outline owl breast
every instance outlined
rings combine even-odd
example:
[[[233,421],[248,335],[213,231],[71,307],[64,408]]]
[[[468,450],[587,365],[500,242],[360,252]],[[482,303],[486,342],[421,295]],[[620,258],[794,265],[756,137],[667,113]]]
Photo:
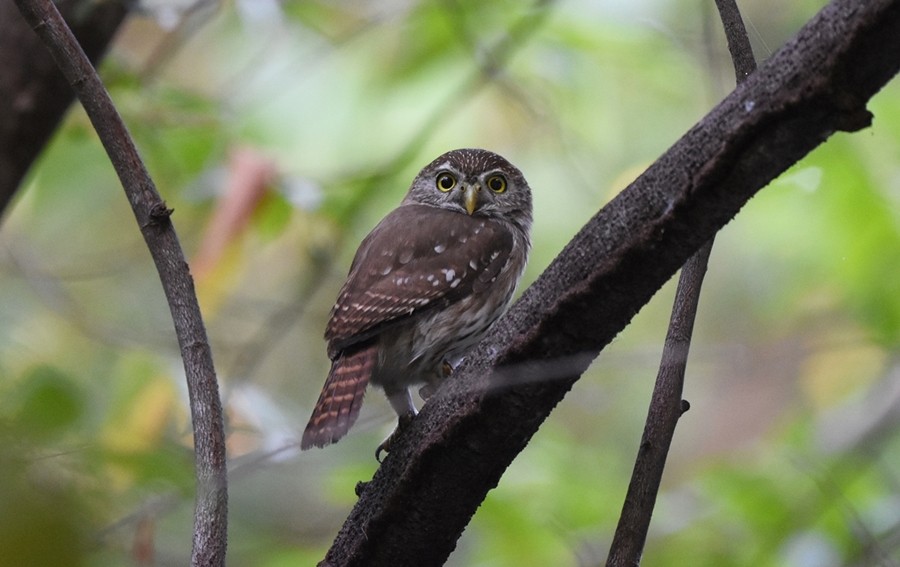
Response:
[[[509,306],[518,281],[524,268],[528,249],[526,245],[514,247],[515,252],[510,256],[504,266],[484,289],[477,289],[449,306],[424,314],[412,325],[407,328],[385,333],[380,338],[380,351],[379,364],[373,375],[372,381],[383,386],[408,386],[425,382],[433,382],[441,377],[444,360],[455,366],[467,352],[480,341]]]

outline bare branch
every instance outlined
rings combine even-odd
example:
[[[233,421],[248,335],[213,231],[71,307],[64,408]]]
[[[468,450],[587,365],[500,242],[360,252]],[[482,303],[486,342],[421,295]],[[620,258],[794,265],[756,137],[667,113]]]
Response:
[[[349,516],[322,565],[419,566],[443,565],[475,510],[512,461],[589,364],[675,271],[737,213],[758,190],[838,130],[856,131],[872,121],[864,104],[900,69],[900,0],[835,0],[807,24],[803,29],[587,224],[484,341],[460,372],[440,389],[397,442]],[[560,359],[569,360],[562,379],[540,381],[540,364]]]
[[[224,426],[217,382],[211,354],[189,269],[170,219],[171,211],[165,205],[148,174],[133,142],[96,72],[52,2],[48,0],[17,0],[17,5],[25,18],[42,39],[83,105],[112,161],[131,205],[142,233],[156,265],[172,315],[185,369],[193,421],[197,486],[192,559],[192,564],[207,566],[224,565],[227,533],[227,483]]]
[[[678,420],[689,406],[682,398],[685,373],[695,319],[699,303],[700,292],[714,240],[710,239],[684,266],[681,272],[660,366],[632,476],[607,560],[607,567],[626,567],[640,563],[668,454]],[[735,0],[716,0],[735,68],[737,84],[742,82],[757,68],[753,52]]]

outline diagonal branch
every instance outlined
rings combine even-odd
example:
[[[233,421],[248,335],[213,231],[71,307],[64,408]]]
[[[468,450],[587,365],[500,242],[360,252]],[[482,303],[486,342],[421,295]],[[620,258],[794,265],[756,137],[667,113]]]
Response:
[[[799,33],[685,135],[634,182],[590,220],[480,346],[456,377],[441,388],[397,443],[350,514],[322,565],[421,566],[443,565],[477,507],[545,419],[595,357],[684,262],[729,221],[756,192],[838,130],[854,131],[868,126],[872,118],[864,104],[900,69],[900,0],[835,0],[811,20]]]
[[[192,564],[207,566],[224,565],[227,536],[227,487],[224,425],[213,361],[190,273],[170,218],[171,213],[159,195],[126,128],[96,72],[57,10],[50,0],[15,0],[21,13],[42,39],[83,105],[103,144],[122,183],[144,238],[156,265],[171,312],[185,368],[193,422],[197,487],[195,511]]]

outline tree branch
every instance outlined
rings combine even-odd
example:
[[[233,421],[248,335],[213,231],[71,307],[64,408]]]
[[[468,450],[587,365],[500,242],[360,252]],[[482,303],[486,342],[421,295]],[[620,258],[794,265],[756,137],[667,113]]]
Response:
[[[12,2],[0,2],[0,75],[0,216],[13,197],[23,178],[55,130],[74,98],[74,94],[48,52],[42,48],[40,40],[27,25]],[[100,59],[127,13],[131,3],[116,1],[96,2],[89,0],[61,0],[56,4],[92,63]]]
[[[690,406],[682,398],[686,365],[701,288],[713,242],[709,240],[682,268],[661,361],[631,479],[606,563],[607,567],[626,567],[640,564],[665,465],[678,420]]]
[[[854,131],[870,125],[866,102],[900,69],[900,0],[835,0],[801,29],[799,33],[684,136],[634,182],[591,219],[502,320],[459,372],[438,391],[400,438],[354,507],[321,565],[422,566],[443,564],[479,504],[552,410],[596,356],[679,267],[737,213],[758,190],[838,130]]]
[[[131,205],[143,236],[156,265],[171,312],[185,368],[193,422],[197,487],[195,510],[192,564],[206,566],[224,565],[227,536],[227,488],[225,442],[222,411],[211,353],[189,270],[170,219],[171,210],[167,209],[148,174],[133,142],[95,70],[53,4],[50,0],[15,0],[21,13],[45,43],[57,64],[77,94],[111,159]]]
[[[700,292],[714,240],[710,239],[690,258],[681,271],[671,318],[664,345],[663,354],[633,472],[607,560],[607,567],[625,567],[639,564],[642,557],[651,519],[676,425],[680,417],[690,406],[682,398],[684,380],[694,323],[699,303]],[[716,0],[735,70],[737,84],[741,83],[756,70],[756,64],[747,34],[735,0]]]

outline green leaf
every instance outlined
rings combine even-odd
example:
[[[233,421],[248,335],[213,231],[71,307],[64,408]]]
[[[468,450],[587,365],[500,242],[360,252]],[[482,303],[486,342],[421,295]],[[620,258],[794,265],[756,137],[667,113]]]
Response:
[[[47,365],[41,365],[30,370],[23,379],[20,391],[14,394],[19,400],[15,421],[19,429],[27,435],[42,438],[56,437],[64,433],[81,419],[85,410],[85,404],[83,394],[68,374],[54,367]]]

